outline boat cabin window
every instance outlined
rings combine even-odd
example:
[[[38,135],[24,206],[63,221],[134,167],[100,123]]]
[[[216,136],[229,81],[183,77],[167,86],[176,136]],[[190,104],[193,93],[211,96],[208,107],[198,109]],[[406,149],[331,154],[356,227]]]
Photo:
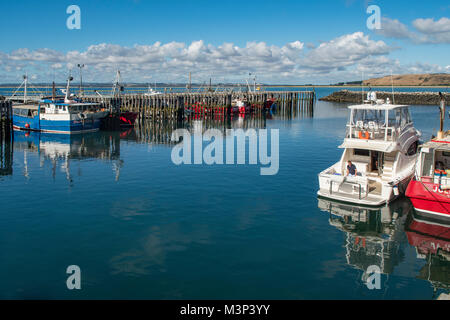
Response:
[[[444,151],[436,150],[435,153],[434,166],[435,164],[435,170],[442,170],[446,171],[446,170],[450,169],[450,152],[446,151]]]
[[[389,124],[388,122],[389,127],[402,128],[407,125],[411,123],[412,123],[411,117],[408,108],[404,107],[400,108],[398,108],[389,111]]]
[[[399,107],[389,110],[383,110],[374,108],[362,109],[352,109],[348,126],[347,137],[359,139],[374,140],[394,140],[398,135],[400,133],[398,129],[402,129],[411,124],[412,122],[408,107]],[[386,115],[387,117],[387,124],[386,121]]]
[[[431,177],[433,176],[433,172],[434,168],[433,163],[433,153],[432,151],[427,153],[425,152],[422,153],[422,176],[426,176]]]
[[[412,156],[416,154],[418,149],[418,143],[417,141],[413,143],[412,143],[408,149],[406,153],[407,156]]]
[[[16,108],[14,109],[13,110],[13,114],[20,116],[27,117],[31,118],[37,115],[38,113],[38,111],[37,110],[21,108]]]
[[[400,127],[401,117],[401,113],[400,109],[389,110],[388,121],[388,123],[390,127],[394,127],[396,128]]]
[[[369,150],[359,149],[354,149],[354,155],[357,156],[361,156],[368,157],[370,156],[370,152]]]
[[[378,125],[379,126],[383,126],[385,123],[385,110],[374,110],[358,109],[354,109],[353,112],[353,124],[360,127],[365,128],[363,127],[368,127],[370,122],[374,122],[373,123]]]

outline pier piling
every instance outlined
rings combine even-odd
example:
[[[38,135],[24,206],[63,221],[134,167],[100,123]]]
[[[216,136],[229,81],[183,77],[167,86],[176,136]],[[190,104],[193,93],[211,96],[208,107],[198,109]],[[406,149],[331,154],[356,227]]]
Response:
[[[89,96],[84,98],[84,101],[99,102],[104,103],[105,107],[111,110],[112,118],[117,118],[121,112],[134,112],[138,113],[136,124],[148,120],[152,122],[163,121],[174,121],[181,122],[192,119],[206,118],[223,119],[231,115],[231,109],[232,101],[236,99],[244,99],[251,105],[253,114],[262,115],[270,111],[269,104],[273,103],[272,109],[283,119],[288,119],[298,116],[312,116],[314,111],[315,92],[311,91],[274,91],[270,92],[235,92],[231,93],[221,92],[194,93],[190,92],[182,93],[167,93],[154,95],[136,94],[128,94],[117,97],[107,97]],[[107,127],[112,129],[119,125],[111,119],[107,121]]]
[[[12,105],[11,101],[2,100],[0,103],[0,176],[13,174],[12,173],[13,149],[12,144]]]

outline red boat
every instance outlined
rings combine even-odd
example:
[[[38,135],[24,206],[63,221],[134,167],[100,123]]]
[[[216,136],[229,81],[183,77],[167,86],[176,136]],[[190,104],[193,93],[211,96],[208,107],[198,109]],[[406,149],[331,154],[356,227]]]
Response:
[[[276,99],[274,98],[268,98],[270,99],[266,99],[268,100],[266,101],[264,106],[266,110],[270,110],[274,108],[275,107],[277,106],[275,105]]]
[[[450,219],[450,131],[444,132],[443,127],[445,108],[445,101],[441,96],[441,125],[437,137],[422,145],[416,168],[415,176],[410,182],[406,191],[406,196],[409,197],[414,207],[417,211],[437,217],[441,217]]]
[[[232,101],[232,105],[231,112],[234,113],[244,114],[249,113],[252,111],[252,106],[244,99],[234,99],[236,100]]]
[[[120,122],[120,126],[123,127],[130,127],[134,126],[134,124],[138,115],[138,113],[134,112],[121,112],[119,116]]]
[[[415,178],[411,180],[406,191],[406,196],[409,197],[413,205],[416,210],[424,213],[436,215],[449,218],[450,220],[450,191],[441,189],[443,186],[439,182],[435,184],[431,177],[425,177]]]

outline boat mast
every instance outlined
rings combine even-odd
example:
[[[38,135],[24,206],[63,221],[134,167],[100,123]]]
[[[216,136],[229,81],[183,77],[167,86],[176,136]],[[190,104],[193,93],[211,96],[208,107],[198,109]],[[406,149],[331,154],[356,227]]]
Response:
[[[28,77],[26,73],[24,76],[24,103],[28,102],[27,101],[27,93]]]
[[[191,86],[192,88],[191,83],[191,72],[189,72],[188,79],[188,84],[186,86],[187,92],[190,93],[191,91]]]
[[[439,139],[443,139],[444,137],[444,127],[445,109],[445,99],[442,93],[440,92],[439,91],[440,103],[440,129],[438,133],[437,134],[437,138]]]
[[[393,102],[392,102],[395,106],[395,102],[394,89],[394,84],[392,72],[392,68],[391,71],[391,80],[392,96]]]
[[[86,67],[85,66],[84,64],[79,64],[77,65],[80,71],[80,86],[79,93],[80,99],[83,95],[82,84],[82,68]]]
[[[121,90],[120,83],[121,74],[120,76],[120,70],[117,70],[115,80],[113,86],[112,95],[115,97],[119,95],[120,95],[120,88]],[[116,95],[116,91],[117,89],[117,93]]]
[[[68,103],[70,96],[70,81],[74,80],[73,79],[73,77],[69,75],[68,79],[67,80],[66,93],[65,98],[65,102]]]

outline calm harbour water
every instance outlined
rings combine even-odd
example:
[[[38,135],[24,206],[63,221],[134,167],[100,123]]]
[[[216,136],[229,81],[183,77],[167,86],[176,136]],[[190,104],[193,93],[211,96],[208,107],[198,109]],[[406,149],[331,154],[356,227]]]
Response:
[[[13,149],[12,173],[0,176],[0,284],[0,298],[36,299],[117,299],[345,299],[432,299],[450,287],[450,262],[435,254],[423,254],[424,246],[449,244],[448,232],[426,235],[419,231],[424,222],[415,219],[408,199],[401,199],[383,210],[360,210],[346,206],[338,206],[317,199],[318,173],[339,159],[342,151],[337,148],[344,136],[347,110],[343,104],[317,102],[314,116],[288,120],[266,119],[265,128],[279,129],[280,162],[278,175],[260,176],[260,165],[174,165],[171,160],[172,145],[145,142],[139,132],[103,132],[75,137],[71,140],[44,135],[16,133]],[[438,106],[413,106],[411,111],[416,126],[427,141],[438,125]],[[362,279],[365,268],[374,263],[383,271],[380,290],[369,290]],[[82,276],[82,290],[68,290],[66,268],[70,265],[80,265]],[[353,218],[341,218],[328,212],[353,213]],[[233,127],[252,122],[248,119],[233,121]],[[318,95],[322,97],[327,89],[319,89]]]

